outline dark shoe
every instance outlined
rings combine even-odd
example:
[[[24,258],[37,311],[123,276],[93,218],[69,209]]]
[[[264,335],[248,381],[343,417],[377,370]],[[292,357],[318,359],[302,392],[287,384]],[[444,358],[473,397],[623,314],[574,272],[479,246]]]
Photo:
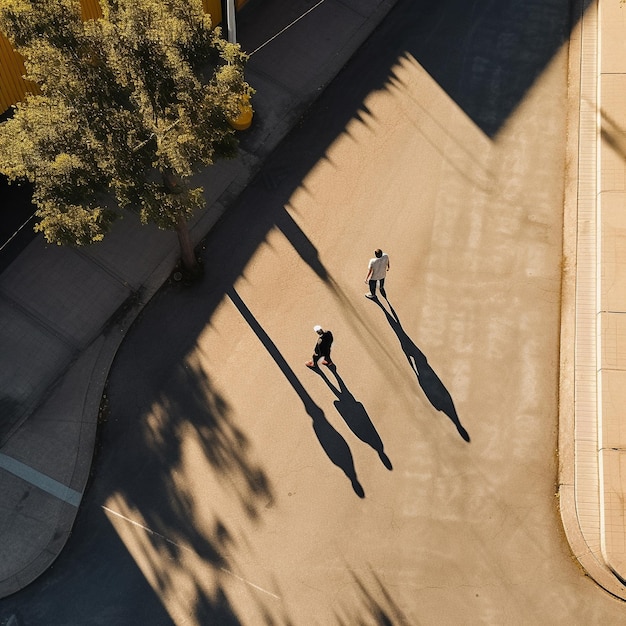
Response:
[[[374,295],[370,293],[366,293],[365,296],[367,298],[371,300],[374,300],[378,298]]]

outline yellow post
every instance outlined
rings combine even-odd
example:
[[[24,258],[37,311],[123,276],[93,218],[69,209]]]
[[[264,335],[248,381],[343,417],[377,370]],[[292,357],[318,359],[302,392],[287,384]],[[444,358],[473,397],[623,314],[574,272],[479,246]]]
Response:
[[[241,98],[239,105],[240,114],[236,118],[229,120],[230,125],[236,130],[242,131],[250,127],[253,116],[253,109],[251,105],[249,96],[246,95]]]

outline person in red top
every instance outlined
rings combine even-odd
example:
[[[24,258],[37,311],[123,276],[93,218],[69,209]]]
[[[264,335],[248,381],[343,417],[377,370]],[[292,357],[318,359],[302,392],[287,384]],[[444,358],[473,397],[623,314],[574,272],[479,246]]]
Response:
[[[318,360],[323,357],[322,365],[333,366],[330,355],[333,338],[331,331],[325,331],[321,326],[317,325],[313,327],[318,336],[319,337],[315,346],[313,355],[311,359],[304,364],[311,369],[317,367]]]
[[[386,292],[384,288],[384,284],[386,273],[390,269],[390,265],[388,255],[384,253],[381,249],[376,249],[374,253],[375,257],[370,260],[368,266],[368,273],[364,282],[369,284],[370,292],[365,294],[365,297],[369,299],[376,299],[376,283],[378,282],[381,295],[386,299]]]

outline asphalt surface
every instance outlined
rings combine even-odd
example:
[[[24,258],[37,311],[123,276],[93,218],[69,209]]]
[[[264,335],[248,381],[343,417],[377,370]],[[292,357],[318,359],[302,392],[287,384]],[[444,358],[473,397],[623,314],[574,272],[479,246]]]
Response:
[[[0,273],[6,269],[11,263],[37,235],[33,230],[35,208],[31,201],[32,193],[30,185],[26,183],[18,184],[9,184],[5,177],[0,177],[0,198],[2,198],[3,212],[3,217],[0,227]]]
[[[169,284],[150,302],[122,345],[111,371],[92,478],[66,548],[50,570],[28,588],[0,602],[1,620],[16,616],[19,624],[131,624],[348,623],[619,623],[625,609],[576,569],[561,531],[554,501],[560,261],[566,53],[559,49],[569,30],[568,2],[443,4],[401,2],[271,157],[258,177],[204,241],[205,278],[191,289]],[[389,302],[366,302],[362,281],[368,256],[377,244],[390,252]],[[336,370],[306,371],[303,365],[314,341],[312,323],[330,325],[336,336]]]

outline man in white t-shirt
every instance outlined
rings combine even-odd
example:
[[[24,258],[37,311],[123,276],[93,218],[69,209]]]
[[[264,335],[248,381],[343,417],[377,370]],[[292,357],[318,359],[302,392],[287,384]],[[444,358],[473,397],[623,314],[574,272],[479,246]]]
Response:
[[[365,297],[369,299],[376,299],[376,285],[378,281],[380,294],[386,299],[386,293],[384,288],[384,284],[386,273],[390,269],[390,265],[388,255],[384,253],[381,249],[376,249],[374,253],[375,257],[370,260],[368,266],[368,273],[364,282],[369,284],[370,292],[365,294]]]

